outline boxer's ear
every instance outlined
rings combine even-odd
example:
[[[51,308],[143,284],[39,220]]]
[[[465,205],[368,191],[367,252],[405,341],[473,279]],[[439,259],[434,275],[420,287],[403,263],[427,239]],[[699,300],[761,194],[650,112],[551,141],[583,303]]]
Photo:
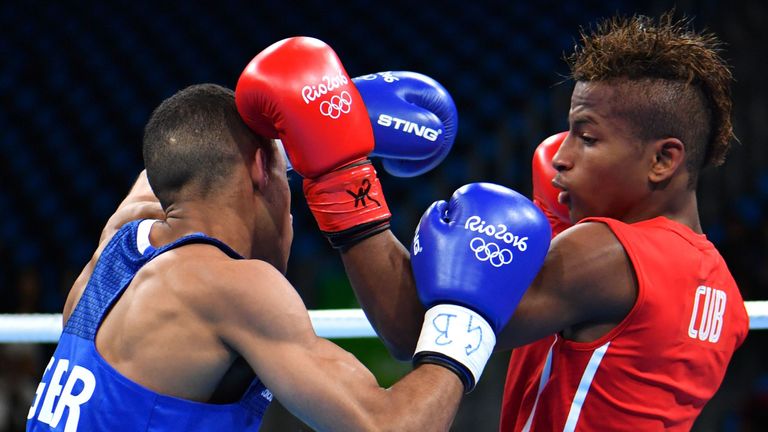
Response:
[[[684,144],[678,138],[666,138],[652,142],[653,150],[655,155],[648,174],[649,181],[654,184],[662,183],[670,179],[685,163],[686,152]]]
[[[267,155],[263,147],[258,147],[253,155],[250,166],[250,177],[255,189],[261,190],[268,185],[269,177],[267,159]]]

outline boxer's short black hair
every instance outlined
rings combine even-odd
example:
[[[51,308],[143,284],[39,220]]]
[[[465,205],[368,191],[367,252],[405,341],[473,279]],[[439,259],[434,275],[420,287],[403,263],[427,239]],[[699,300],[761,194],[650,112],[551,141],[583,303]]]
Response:
[[[673,137],[680,139],[686,147],[688,169],[694,182],[702,167],[722,165],[734,137],[731,118],[732,104],[730,85],[732,80],[730,68],[721,56],[722,43],[711,33],[693,31],[690,19],[674,19],[674,12],[667,12],[657,19],[639,15],[628,17],[614,17],[601,22],[593,30],[582,29],[580,46],[567,58],[571,71],[571,77],[576,81],[603,81],[626,84],[632,92],[633,97],[625,98],[621,110],[626,110],[630,123],[634,125],[638,136],[643,139]]]
[[[181,193],[203,198],[216,191],[231,172],[231,168],[259,146],[269,144],[266,140],[252,133],[242,120],[237,111],[233,91],[215,84],[200,84],[185,88],[164,101],[155,109],[145,127],[143,141],[143,153],[145,166],[150,185],[164,208],[180,198]]]

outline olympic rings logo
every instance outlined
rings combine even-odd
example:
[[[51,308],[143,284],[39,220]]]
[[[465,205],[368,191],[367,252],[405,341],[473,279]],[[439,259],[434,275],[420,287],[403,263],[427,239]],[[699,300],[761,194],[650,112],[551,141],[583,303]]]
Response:
[[[493,266],[498,268],[510,263],[513,261],[513,254],[509,249],[501,248],[495,243],[491,242],[486,242],[482,237],[475,237],[470,242],[470,248],[475,254],[476,258],[480,261],[487,261]]]
[[[339,118],[341,114],[346,114],[350,112],[352,101],[351,95],[346,91],[342,91],[340,95],[335,95],[328,101],[323,101],[320,105],[320,111],[322,115],[335,119]]]

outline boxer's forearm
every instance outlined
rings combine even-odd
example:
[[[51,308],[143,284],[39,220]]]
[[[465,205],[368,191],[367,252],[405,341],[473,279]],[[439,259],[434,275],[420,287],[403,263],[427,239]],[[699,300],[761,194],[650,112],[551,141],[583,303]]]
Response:
[[[341,255],[351,284],[359,302],[371,323],[394,357],[403,360],[410,360],[413,354],[425,311],[417,296],[410,266],[410,259],[408,251],[389,230],[356,244]]]
[[[146,170],[142,170],[139,174],[134,184],[126,197],[121,204],[121,206],[130,202],[142,201],[151,202],[159,202],[149,184],[147,176]]]
[[[164,212],[148,181],[146,170],[142,170],[134,184],[127,195],[107,222],[103,229],[99,242],[101,244],[108,240],[121,226],[130,221],[139,219],[152,218],[158,219],[164,217]]]

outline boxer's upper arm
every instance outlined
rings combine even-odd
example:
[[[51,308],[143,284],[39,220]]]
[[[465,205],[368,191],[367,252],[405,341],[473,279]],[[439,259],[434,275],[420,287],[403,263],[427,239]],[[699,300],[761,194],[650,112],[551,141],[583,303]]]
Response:
[[[528,343],[579,324],[590,323],[620,321],[634,303],[635,295],[631,264],[621,244],[606,224],[593,222],[580,224],[555,237],[541,270],[532,284],[526,292],[511,319],[498,338],[497,349],[508,349]]]
[[[96,263],[102,251],[108,242],[124,224],[133,220],[148,218],[158,219],[163,217],[164,213],[148,182],[145,169],[140,174],[128,194],[121,202],[116,210],[110,217],[102,230],[96,250],[74,283],[67,297],[63,312],[63,320],[65,324],[70,314],[79,300]]]
[[[223,342],[245,358],[259,378],[288,410],[317,430],[375,430],[382,425],[421,422],[414,430],[446,429],[452,417],[451,402],[456,403],[462,392],[460,381],[447,369],[431,365],[430,373],[419,373],[408,381],[413,387],[404,392],[396,390],[399,383],[389,390],[381,388],[372,374],[354,356],[327,340],[320,338],[315,334],[306,308],[295,290],[281,274],[268,264],[257,260],[225,265],[230,269],[222,272],[221,282],[225,284],[216,288],[216,293],[202,311],[216,328]],[[430,407],[430,402],[436,414],[426,417],[427,412],[416,412]],[[450,375],[450,379],[435,379],[442,374]],[[411,430],[404,426],[398,430]],[[439,404],[437,398],[444,398]]]
[[[373,390],[379,388],[374,378],[354,357],[327,341],[316,336],[307,311],[301,299],[285,278],[269,265],[258,261],[250,261],[247,266],[236,264],[240,269],[219,287],[220,292],[213,302],[212,310],[203,312],[210,315],[223,341],[246,359],[259,378],[286,407],[315,419],[325,417],[321,411],[329,407],[322,400],[351,404],[351,395],[345,395],[343,382],[336,382],[340,377],[337,371],[343,370],[347,373],[342,379],[355,380]]]

